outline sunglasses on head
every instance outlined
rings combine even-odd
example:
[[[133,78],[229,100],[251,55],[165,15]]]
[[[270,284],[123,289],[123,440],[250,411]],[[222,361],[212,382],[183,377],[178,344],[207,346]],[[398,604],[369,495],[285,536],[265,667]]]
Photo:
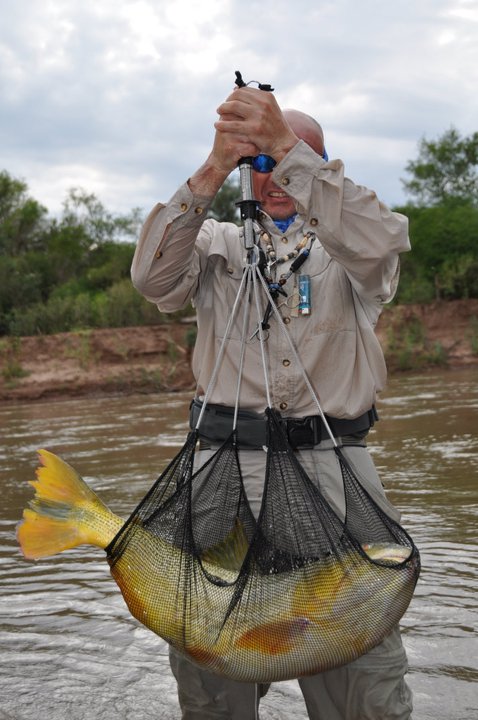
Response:
[[[260,154],[252,158],[252,167],[256,172],[263,173],[270,173],[277,164],[275,160],[271,156],[263,154]],[[325,161],[328,161],[328,155],[324,147],[324,151],[322,156]]]

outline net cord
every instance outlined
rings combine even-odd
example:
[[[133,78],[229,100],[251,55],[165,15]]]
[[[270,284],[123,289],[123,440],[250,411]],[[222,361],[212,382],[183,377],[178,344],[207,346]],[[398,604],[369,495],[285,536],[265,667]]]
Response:
[[[199,429],[208,402],[216,383],[226,346],[229,341],[229,334],[233,323],[236,318],[241,298],[246,295],[246,288],[252,279],[252,284],[258,322],[258,332],[265,386],[267,406],[272,407],[266,355],[266,340],[262,324],[257,279],[258,277],[266,297],[271,306],[274,315],[291,351],[328,434],[335,448],[339,446],[328,423],[317,395],[310,381],[291,337],[286,328],[281,315],[272,297],[266,281],[262,274],[258,271],[258,247],[255,245],[244,271],[238,291],[229,317],[210,380],[206,389],[201,409],[195,429]],[[249,305],[246,301],[242,331],[241,346],[233,421],[233,432],[236,428],[239,408],[240,394],[246,346],[247,329],[250,315]]]
[[[248,286],[252,287],[257,316],[261,317],[259,294],[256,280],[259,255],[257,246],[253,246],[253,256],[246,266],[227,324],[211,377],[205,392],[203,403],[196,425],[195,430],[199,429],[209,399],[216,383],[231,328],[237,314],[241,298],[246,296]],[[250,305],[246,301],[241,336],[241,344],[233,422],[233,431],[236,430],[239,407],[242,378],[250,314]],[[267,407],[271,407],[270,387],[267,366],[264,330],[259,322],[258,331],[264,377]],[[267,299],[271,299],[269,294]]]
[[[236,317],[240,300],[246,284],[248,273],[244,271],[235,301],[224,332],[224,336],[222,340],[210,380],[206,389],[201,410],[196,425],[195,430],[199,429],[210,396],[215,386],[227,343],[229,340],[229,334],[233,323]]]
[[[241,343],[236,392],[233,421],[233,431],[236,431],[238,413],[240,393],[243,371],[245,351],[245,345],[243,341]],[[240,338],[244,338],[244,336],[249,319],[250,311],[248,302],[246,303],[244,312],[242,333]],[[250,279],[250,275],[249,268],[246,266],[246,271],[248,276],[246,282],[246,289]]]
[[[238,372],[238,378],[233,421],[233,432],[236,428],[239,409],[240,397],[240,391],[242,379],[242,373],[244,362],[246,347],[246,340],[248,332],[250,313],[250,303],[246,302],[245,307],[241,340],[241,348]],[[245,271],[248,277],[246,286],[252,287],[258,318],[260,312],[255,279],[258,257],[257,246],[254,246],[255,257],[254,262],[249,262]],[[261,351],[265,382],[266,400],[269,407],[271,402],[267,372],[263,345],[261,342]],[[261,338],[262,330],[260,327],[259,338]]]
[[[261,276],[261,274],[257,272],[257,265],[252,272],[252,279],[257,317],[259,318],[258,329],[259,340],[261,351],[261,355],[264,377],[267,401],[268,408],[272,407],[272,403],[270,395],[270,383],[267,368],[266,345],[264,333],[264,330],[260,321],[261,314],[257,279],[257,275]]]
[[[306,385],[317,408],[326,430],[334,446],[339,447],[337,443],[323,411],[318,397],[308,377],[302,362],[290,335],[284,323],[281,315],[276,304],[271,297],[268,286],[264,277],[259,273],[259,279],[263,287],[264,291],[270,302],[272,310],[278,322],[280,328],[285,337],[296,362],[300,370]]]

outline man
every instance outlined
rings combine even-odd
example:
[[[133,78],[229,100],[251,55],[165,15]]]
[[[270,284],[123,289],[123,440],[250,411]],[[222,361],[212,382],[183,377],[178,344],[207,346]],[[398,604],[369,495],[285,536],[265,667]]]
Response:
[[[374,418],[374,402],[386,379],[385,360],[373,330],[382,307],[395,293],[399,270],[398,254],[409,249],[406,218],[387,209],[372,192],[347,180],[341,160],[326,161],[322,129],[312,118],[296,110],[281,111],[272,93],[248,87],[237,88],[219,108],[213,147],[208,159],[165,205],[157,205],[147,219],[132,263],[133,284],[163,311],[176,311],[192,300],[197,310],[198,333],[193,362],[198,399],[206,392],[243,271],[245,253],[242,231],[233,224],[204,219],[212,200],[241,157],[255,156],[253,179],[254,198],[260,203],[260,241],[272,281],[286,276],[293,260],[305,247],[310,251],[300,270],[310,281],[310,312],[297,311],[298,277],[291,272],[275,302],[299,354],[302,370],[284,340],[274,313],[268,321],[267,340],[272,406],[301,427],[303,418],[319,432],[311,448],[310,437],[297,440],[296,451],[303,467],[338,513],[345,514],[342,479],[333,450],[333,442],[321,426],[316,404],[305,384],[302,369],[311,381],[339,445],[374,499],[396,520],[400,515],[388,502],[364,442]],[[411,694],[403,678],[408,666],[398,631],[394,630],[378,647],[344,667],[299,680],[310,718],[320,720],[406,720],[411,717]],[[202,670],[171,650],[171,665],[177,681],[180,705],[185,720],[217,718],[252,720],[257,716],[258,699],[268,687],[237,683]],[[229,331],[223,363],[209,399],[210,403],[234,407],[242,322],[238,321]],[[250,342],[243,365],[240,409],[263,413],[266,404],[259,360],[259,343]],[[244,438],[249,447],[241,446],[240,463],[249,500],[256,515],[260,507],[265,457],[259,442]],[[203,462],[219,446],[221,438],[206,430],[199,458]]]

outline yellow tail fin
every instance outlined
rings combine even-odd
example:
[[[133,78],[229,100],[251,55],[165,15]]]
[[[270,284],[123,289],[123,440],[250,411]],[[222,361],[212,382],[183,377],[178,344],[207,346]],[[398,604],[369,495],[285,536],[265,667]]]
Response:
[[[24,555],[31,560],[55,554],[82,544],[90,544],[105,548],[123,525],[124,521],[112,513],[82,479],[73,468],[52,453],[42,449],[38,453],[42,465],[36,470],[37,480],[30,483],[35,489],[35,496],[30,502],[31,509],[24,509],[23,520],[17,528],[17,537]]]

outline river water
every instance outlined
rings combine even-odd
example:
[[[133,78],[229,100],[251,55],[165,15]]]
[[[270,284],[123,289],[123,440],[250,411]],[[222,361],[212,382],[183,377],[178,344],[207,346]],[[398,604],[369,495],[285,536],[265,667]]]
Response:
[[[102,552],[86,546],[33,564],[24,560],[15,543],[15,527],[33,490],[26,482],[34,477],[37,447],[51,449],[72,464],[115,512],[126,517],[184,442],[189,396],[180,394],[83,399],[27,404],[6,404],[0,408],[0,494],[0,720],[172,720],[179,717],[175,686],[169,670],[166,644],[130,617],[119,590],[111,578]],[[379,404],[381,421],[371,433],[369,445],[390,498],[402,510],[402,522],[421,550],[423,568],[414,599],[401,624],[410,664],[409,682],[414,692],[414,720],[471,720],[478,717],[478,657],[476,637],[478,575],[477,544],[478,418],[478,369],[393,377]],[[303,720],[307,715],[296,681],[275,684],[260,706],[262,720]]]

